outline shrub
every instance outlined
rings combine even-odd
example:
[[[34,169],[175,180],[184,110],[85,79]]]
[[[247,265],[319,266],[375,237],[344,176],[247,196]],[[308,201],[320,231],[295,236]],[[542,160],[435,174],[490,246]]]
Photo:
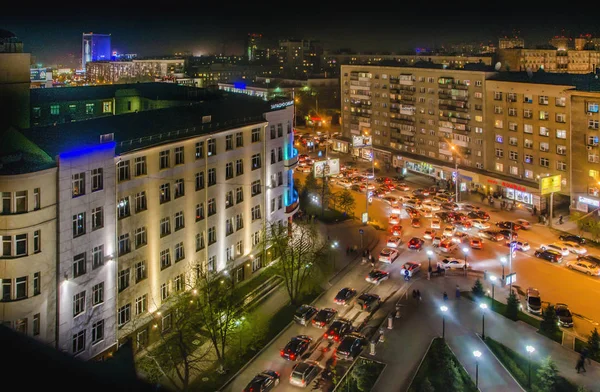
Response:
[[[518,320],[518,313],[519,309],[518,308],[519,302],[517,297],[515,293],[511,291],[508,297],[507,298],[507,305],[505,311],[505,316],[510,319],[514,321]]]
[[[555,308],[553,305],[549,305],[543,312],[543,317],[540,323],[540,330],[545,336],[551,337],[555,335],[559,330],[558,323],[558,318],[556,314]]]
[[[589,356],[594,359],[597,360],[600,355],[600,335],[597,330],[597,328],[594,328],[587,341],[587,345],[586,347],[588,351]]]
[[[479,278],[478,278],[472,288],[472,294],[477,298],[482,298],[484,295],[484,289],[482,284]]]

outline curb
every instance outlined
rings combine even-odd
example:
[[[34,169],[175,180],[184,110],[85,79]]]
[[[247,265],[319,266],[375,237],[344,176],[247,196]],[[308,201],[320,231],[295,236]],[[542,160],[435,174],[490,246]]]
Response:
[[[456,360],[460,365],[468,376],[469,374],[469,373],[463,364],[458,358],[458,357],[455,353],[451,348],[449,344],[446,342],[444,338],[442,338],[447,347],[450,351]],[[478,389],[476,390],[481,391],[481,389],[477,386],[475,387]],[[489,348],[486,347],[490,352]],[[517,385],[518,385],[520,386],[521,385],[517,383]]]
[[[424,360],[427,355],[432,344],[435,339],[440,338],[438,337],[433,337],[430,342],[422,357],[416,370],[410,380],[410,382],[407,388],[406,387],[406,392],[408,392],[410,389],[421,367]]]
[[[527,391],[521,385],[515,378],[512,374],[504,365],[498,358],[495,354],[485,342],[477,332],[476,335],[482,342],[486,348],[511,377],[515,382],[520,387],[522,391]]]

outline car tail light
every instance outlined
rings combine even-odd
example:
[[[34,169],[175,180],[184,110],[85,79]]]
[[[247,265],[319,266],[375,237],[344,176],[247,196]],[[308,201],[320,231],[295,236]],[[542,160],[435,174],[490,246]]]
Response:
[[[339,336],[334,336],[334,340],[337,341],[339,341]]]
[[[328,334],[326,333],[323,335],[324,339],[327,339],[328,338]]]
[[[281,357],[282,356],[284,356],[284,352],[282,349],[280,352]]]
[[[290,359],[293,360],[295,359],[296,355],[292,353],[291,355],[290,353]]]

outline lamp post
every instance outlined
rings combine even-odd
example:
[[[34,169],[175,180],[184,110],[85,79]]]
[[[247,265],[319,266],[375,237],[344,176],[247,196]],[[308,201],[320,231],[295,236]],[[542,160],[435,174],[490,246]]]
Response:
[[[466,269],[467,261],[467,254],[469,250],[467,247],[463,247],[462,250],[464,254],[465,267]]]
[[[335,271],[335,251],[334,249],[338,248],[338,241],[336,240],[331,243],[331,249],[330,254],[331,254],[333,270]]]
[[[485,340],[485,312],[487,309],[487,304],[481,302],[480,307],[482,310],[482,339]]]
[[[526,349],[529,355],[528,356],[528,387],[531,388],[531,355],[535,350],[536,349],[532,346],[527,344]]]
[[[490,280],[492,285],[492,298],[491,307],[493,311],[494,303],[494,294],[495,282],[497,279],[494,275],[490,276]]]
[[[445,339],[445,315],[448,310],[448,307],[444,305],[445,306],[441,306],[440,309],[442,312],[442,324],[443,328],[442,333],[442,338]]]
[[[428,256],[428,264],[429,262],[428,268],[429,266],[429,271],[431,271],[431,256],[433,255],[433,251],[431,250],[427,250],[426,252]]]
[[[502,268],[502,282],[506,281],[505,280],[505,271],[504,269],[506,261],[506,257],[501,257],[500,262],[501,260]]]
[[[473,355],[475,356],[476,360],[476,373],[475,378],[476,378],[475,382],[476,384],[476,388],[478,388],[478,361],[480,357],[482,354],[480,351],[476,350],[477,351],[473,351]]]

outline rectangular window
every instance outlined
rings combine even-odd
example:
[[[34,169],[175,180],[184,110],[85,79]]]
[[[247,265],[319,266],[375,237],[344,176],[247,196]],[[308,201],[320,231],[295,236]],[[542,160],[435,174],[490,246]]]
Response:
[[[519,173],[518,167],[514,166],[510,166],[509,169],[510,174],[513,175],[518,175]]]
[[[38,313],[33,316],[33,332],[32,330],[33,336],[38,336],[40,335],[41,325],[41,320],[40,313]]]
[[[217,148],[216,139],[209,139],[207,145],[207,152],[208,156],[212,156],[217,154]]]
[[[34,273],[33,282],[33,295],[39,295],[41,292],[41,272],[36,272]]]
[[[502,92],[494,91],[494,100],[502,100],[503,98],[502,99],[503,95]]]
[[[512,160],[518,160],[518,152],[514,151],[510,151],[509,154],[509,158]]]
[[[26,256],[28,248],[27,243],[27,234],[19,234],[15,236],[15,256]]]
[[[170,201],[171,197],[170,196],[170,185],[171,184],[168,183],[160,185],[159,200],[160,204],[162,204]]]
[[[184,147],[182,146],[178,147],[176,147],[174,151],[175,157],[175,165],[180,165],[184,164]]]
[[[234,227],[233,218],[229,218],[225,221],[226,225],[226,236],[232,235],[234,231]]]
[[[262,268],[262,258],[260,255],[255,257],[252,260],[252,272],[255,272],[261,268]]]
[[[556,131],[556,138],[561,139],[566,139],[567,135],[567,131],[566,130],[562,130],[558,129]]]
[[[76,278],[86,273],[86,253],[84,252],[74,256],[73,267],[72,265],[73,272],[73,278]]]
[[[524,174],[525,178],[527,178],[532,179],[533,177],[533,171],[531,170],[525,170]]]
[[[257,181],[253,181],[251,185],[251,195],[252,197],[257,195],[261,193],[261,181],[259,180],[255,180]]]
[[[549,143],[545,142],[540,142],[539,146],[539,150],[544,152],[548,152],[549,150]]]
[[[200,220],[204,219],[204,203],[200,203],[196,205],[196,222],[200,221]]]
[[[170,167],[170,150],[164,150],[159,153],[159,168],[160,170],[165,169]]]
[[[524,109],[523,116],[525,118],[531,118],[533,117],[533,113],[532,110],[528,109]]]
[[[524,124],[524,133],[528,134],[532,134],[533,132],[533,126],[530,124]]]
[[[85,108],[85,114],[88,115],[93,115],[94,113],[94,103],[86,103]]]
[[[73,298],[73,317],[74,317],[84,312],[85,308],[85,291],[82,291],[82,292],[75,294]]]
[[[236,147],[238,148],[243,147],[243,132],[240,132],[236,133]]]
[[[130,321],[131,311],[131,304],[127,304],[119,308],[118,315],[118,324],[120,327],[124,325]]]
[[[244,199],[243,196],[243,188],[241,187],[237,187],[236,190],[236,204],[242,203]]]
[[[1,280],[2,282],[2,301],[10,301],[12,298],[12,283],[11,279],[6,279],[6,278]]]
[[[518,125],[517,123],[509,122],[508,125],[509,130],[512,131],[518,131]]]
[[[215,185],[216,185],[217,181],[216,168],[212,168],[208,170],[208,185],[209,187]]]
[[[95,168],[97,169],[92,169],[91,174],[91,191],[93,192],[98,191],[103,189],[103,169],[101,168]]]
[[[226,162],[225,179],[228,180],[232,178],[233,178],[234,174],[233,168],[233,164],[232,162],[228,162],[227,164]]]
[[[236,159],[236,176],[244,175],[242,174],[244,173],[243,166],[243,161],[242,159],[238,159],[237,161]]]
[[[509,144],[512,146],[517,146],[518,144],[518,139],[515,137],[510,137],[509,140]]]
[[[138,283],[146,279],[147,277],[147,269],[146,262],[147,261],[143,260],[142,261],[135,263],[135,282]]]
[[[566,162],[558,161],[556,163],[556,169],[560,171],[566,171],[567,169],[567,164]]]
[[[10,214],[11,212],[11,208],[12,196],[10,192],[2,192],[2,214]]]
[[[140,315],[146,312],[147,310],[147,304],[148,300],[147,298],[147,294],[145,294],[141,296],[137,298],[136,297],[135,303],[136,315]]]
[[[176,199],[185,195],[184,180],[182,179],[178,179],[175,181],[174,188],[174,198]]]
[[[73,335],[72,342],[72,351],[73,355],[77,355],[85,350],[86,332],[87,331],[83,330],[78,332],[78,333]]]
[[[81,173],[77,173],[72,175],[72,197],[74,198],[85,194],[85,174],[86,173],[82,172]]]
[[[110,101],[107,101],[103,102],[103,113],[112,113],[112,102]]]
[[[161,270],[163,270],[171,266],[171,264],[170,249],[165,249],[160,252],[160,264]]]
[[[177,212],[174,217],[175,223],[175,231],[177,231],[184,228],[185,227],[184,216],[183,211],[179,211],[181,212]]]
[[[183,242],[180,242],[175,245],[174,250],[175,261],[176,263],[184,259],[185,257],[184,245]]]
[[[233,244],[232,246],[228,246],[226,249],[226,261],[229,261],[227,262],[234,260],[234,253]]]
[[[103,227],[103,207],[99,207],[92,209],[92,213],[91,218],[92,222],[92,231]]]
[[[549,167],[549,159],[544,157],[540,157],[540,166],[547,167]]]
[[[252,143],[259,142],[260,140],[260,128],[256,128],[251,130],[251,141]]]
[[[92,250],[92,268],[95,269],[100,267],[105,264],[104,263],[104,249],[103,245],[98,245],[100,246],[93,247]]]
[[[243,228],[243,215],[241,214],[237,214],[236,217],[236,231],[237,231]]]
[[[195,157],[196,159],[200,159],[204,157],[204,142],[197,142],[195,145]]]
[[[130,163],[129,159],[124,161],[119,161],[117,165],[118,175],[118,181],[121,182],[126,181],[130,179]]]
[[[566,123],[566,114],[562,113],[556,113],[555,120],[558,123]]]
[[[204,189],[204,172],[199,172],[195,174],[195,190],[198,191],[202,189]]]
[[[216,199],[214,198],[212,198],[208,200],[207,204],[208,212],[208,216],[212,216],[212,215],[216,214]]]
[[[147,174],[147,167],[146,156],[141,156],[143,157],[136,157],[134,161],[135,163],[135,176],[137,177],[142,176]]]
[[[34,210],[38,210],[41,209],[41,192],[40,188],[34,188],[33,196],[34,200],[34,207],[33,205]]]
[[[24,277],[19,277],[15,279],[15,299],[23,299],[27,297],[28,288],[27,285],[27,278],[26,276]]]
[[[270,139],[275,139],[276,137],[276,130],[275,125],[271,125],[270,128]]]
[[[591,119],[589,120],[588,121],[588,128],[591,129],[595,129],[595,130],[599,129],[599,124],[600,124],[599,120]]]
[[[251,212],[253,222],[254,221],[261,218],[260,204],[256,206],[252,207]]]
[[[276,154],[275,149],[272,149],[271,152],[271,164],[277,163],[276,162]]]
[[[59,115],[60,113],[60,109],[59,105],[50,105],[50,114],[53,115]]]
[[[184,275],[182,274],[174,277],[173,281],[174,291],[176,292],[180,292],[184,290],[184,283],[185,285],[184,279]]]
[[[539,111],[539,120],[548,120],[549,118],[549,113],[546,111]]]
[[[556,97],[555,100],[555,105],[559,107],[563,107],[566,106],[566,97]]]
[[[94,306],[100,304],[104,302],[104,282],[100,282],[92,287],[92,305]]]
[[[527,139],[525,139],[524,142],[524,147],[530,149],[534,148],[533,147],[533,140]]]
[[[529,154],[525,154],[524,158],[524,162],[530,164],[534,163],[533,162],[533,155]]]
[[[196,234],[196,251],[200,251],[200,250],[204,249],[205,245],[204,236],[204,232],[202,232]]]
[[[539,131],[540,136],[549,136],[549,129],[546,127],[540,126]]]
[[[500,158],[504,156],[503,151],[504,150],[500,148],[496,148],[495,151],[495,156]]]
[[[261,158],[260,154],[255,154],[253,155],[252,156],[252,170],[255,170],[261,168]]]
[[[282,137],[283,135],[283,126],[280,122],[278,125],[277,123],[277,137]]]
[[[161,238],[171,233],[170,224],[170,218],[168,217],[164,217],[166,218],[162,218],[160,222],[160,236]]]
[[[538,103],[541,105],[548,105],[549,100],[548,97],[549,96],[539,96]]]
[[[282,195],[279,195],[277,198],[277,209],[279,210],[283,208],[283,200]]]
[[[215,272],[216,270],[216,256],[210,256],[207,263],[207,268],[209,272]]]
[[[500,106],[495,106],[494,109],[494,113],[497,114],[502,114],[503,112],[503,108]]]
[[[257,231],[252,234],[252,246],[255,247],[259,245],[260,243],[260,231]]]
[[[169,295],[169,287],[167,282],[166,282],[161,285],[161,300],[164,301],[168,299]]]
[[[503,172],[503,164],[499,162],[496,162],[495,165],[495,170],[501,172]]]
[[[146,195],[145,191],[144,191],[137,193],[135,196],[135,200],[136,206],[135,204],[136,213],[138,213],[146,210],[147,208],[147,202]]]
[[[102,341],[104,338],[104,320],[100,320],[92,324],[91,333],[92,331],[92,344],[95,344]]]
[[[556,151],[557,155],[566,155],[567,151],[567,147],[563,145],[557,145],[556,147]]]
[[[208,243],[209,245],[214,244],[217,240],[216,234],[216,230],[214,226],[208,229]]]
[[[226,151],[229,151],[233,149],[233,135],[227,135],[226,138]]]
[[[136,249],[138,249],[146,245],[147,245],[147,232],[145,227],[140,227],[135,230],[135,243]]]
[[[127,254],[131,252],[131,244],[130,240],[129,233],[125,233],[125,234],[120,235],[118,241],[118,252],[119,256]]]
[[[122,219],[130,216],[131,211],[130,210],[129,196],[124,198],[120,199],[117,204],[117,215],[118,219]]]

